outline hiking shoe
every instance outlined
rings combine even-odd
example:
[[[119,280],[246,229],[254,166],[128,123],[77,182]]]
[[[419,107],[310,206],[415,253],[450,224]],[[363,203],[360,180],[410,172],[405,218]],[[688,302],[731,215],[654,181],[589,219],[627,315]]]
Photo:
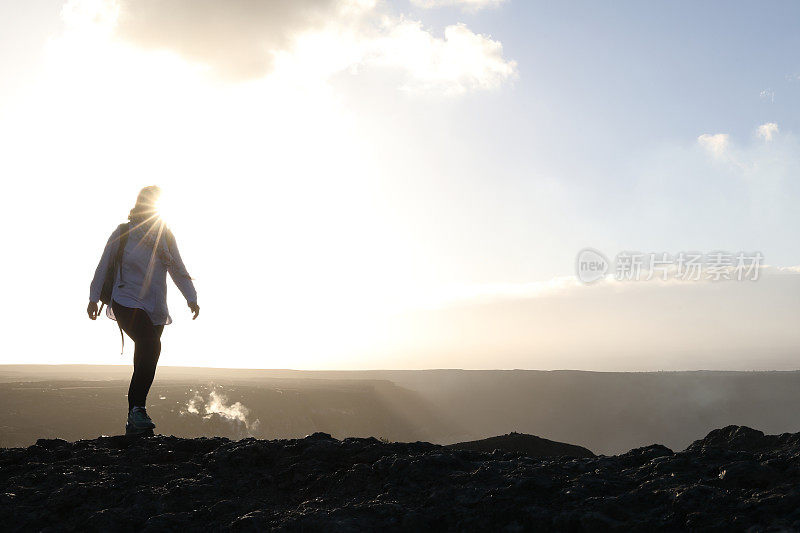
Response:
[[[152,430],[155,426],[143,407],[135,407],[129,412],[126,427],[126,434],[136,434]]]

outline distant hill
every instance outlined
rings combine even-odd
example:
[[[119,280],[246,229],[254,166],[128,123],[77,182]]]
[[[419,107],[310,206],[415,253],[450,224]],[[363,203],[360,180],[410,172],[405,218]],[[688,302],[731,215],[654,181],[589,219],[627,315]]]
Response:
[[[513,432],[509,434],[473,441],[464,442],[448,445],[448,448],[486,452],[497,450],[522,453],[531,457],[595,457],[594,453],[584,447],[550,440],[531,435]]]

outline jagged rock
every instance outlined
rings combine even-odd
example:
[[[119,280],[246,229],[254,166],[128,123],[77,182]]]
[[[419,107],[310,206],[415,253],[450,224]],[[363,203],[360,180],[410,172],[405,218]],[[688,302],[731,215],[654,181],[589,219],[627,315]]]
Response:
[[[720,469],[719,478],[725,487],[760,488],[767,487],[778,478],[778,473],[770,467],[753,461],[738,461],[724,466]]]
[[[713,431],[680,453],[656,444],[615,456],[532,457],[530,452],[493,449],[489,452],[444,447],[426,443],[390,443],[371,438],[335,439],[325,434],[313,434],[304,439],[263,441],[250,438],[238,441],[221,438],[186,439],[159,435],[145,438],[109,437],[73,442],[46,438],[27,448],[0,449],[0,522],[4,531],[234,531],[282,530],[287,531],[436,530],[555,531],[744,530],[800,530],[800,434],[766,435],[746,427],[731,426]]]
[[[689,450],[714,448],[722,448],[731,451],[756,451],[765,447],[770,448],[776,443],[777,435],[765,436],[763,432],[748,427],[731,425],[720,429],[713,430],[704,438],[695,442],[689,446]]]

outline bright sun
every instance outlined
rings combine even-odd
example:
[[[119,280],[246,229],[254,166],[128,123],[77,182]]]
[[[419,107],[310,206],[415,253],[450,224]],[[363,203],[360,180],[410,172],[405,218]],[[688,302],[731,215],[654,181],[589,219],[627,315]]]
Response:
[[[157,201],[155,206],[158,214],[167,225],[175,221],[176,214],[176,207],[169,194],[162,189],[161,193]]]

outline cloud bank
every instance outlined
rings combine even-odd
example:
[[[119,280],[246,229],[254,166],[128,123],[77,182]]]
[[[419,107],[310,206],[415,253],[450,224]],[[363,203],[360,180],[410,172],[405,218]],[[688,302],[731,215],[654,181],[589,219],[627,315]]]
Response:
[[[396,342],[402,346],[398,353],[424,355],[436,360],[438,366],[458,368],[481,368],[502,362],[504,368],[579,369],[606,371],[640,371],[706,369],[800,369],[796,354],[800,341],[800,330],[794,326],[800,318],[800,268],[764,267],[758,281],[604,281],[591,285],[556,280],[551,290],[531,293],[530,288],[521,284],[517,295],[509,289],[493,296],[486,294],[471,301],[464,301],[409,317]],[[487,356],[493,357],[487,366]]]
[[[65,22],[74,26],[107,25],[116,38],[143,49],[173,52],[192,64],[203,65],[216,76],[229,81],[243,81],[261,78],[274,72],[287,63],[306,63],[299,70],[313,70],[322,77],[345,71],[353,73],[370,68],[388,68],[398,70],[404,78],[402,88],[418,92],[433,92],[453,95],[475,90],[495,89],[516,76],[517,63],[504,57],[501,41],[473,31],[462,23],[448,24],[440,37],[420,22],[391,13],[386,5],[370,0],[229,0],[222,2],[211,0],[70,0],[63,9]],[[474,1],[458,3],[478,7],[499,2]]]
[[[188,60],[207,64],[225,77],[240,79],[260,76],[272,70],[276,53],[290,49],[296,36],[301,33],[321,28],[327,20],[342,16],[343,3],[335,0],[294,0],[290,2],[254,0],[227,0],[223,2],[212,0],[120,0],[116,31],[122,39],[147,48],[172,50]]]

